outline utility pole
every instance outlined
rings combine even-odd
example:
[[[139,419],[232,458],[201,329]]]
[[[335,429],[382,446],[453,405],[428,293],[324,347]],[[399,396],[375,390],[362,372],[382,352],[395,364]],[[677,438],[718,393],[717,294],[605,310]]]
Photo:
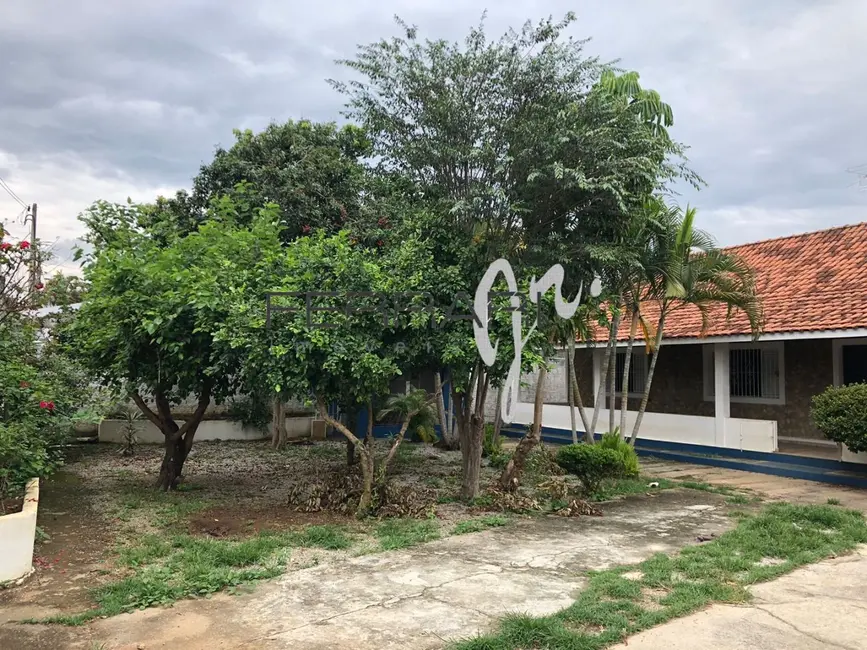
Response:
[[[30,241],[31,245],[30,284],[30,290],[33,304],[35,307],[36,299],[36,287],[41,281],[41,272],[37,242],[37,204],[33,203],[30,209],[30,218],[31,226]]]

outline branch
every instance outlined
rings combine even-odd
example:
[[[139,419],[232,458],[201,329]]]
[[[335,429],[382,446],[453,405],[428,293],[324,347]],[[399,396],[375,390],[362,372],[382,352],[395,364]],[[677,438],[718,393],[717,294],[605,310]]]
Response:
[[[210,403],[211,385],[211,381],[206,381],[203,387],[203,391],[199,398],[198,405],[196,410],[191,418],[187,420],[173,436],[175,440],[185,436],[189,432],[191,433],[185,440],[185,444],[187,451],[191,448],[195,431],[202,419]]]
[[[162,423],[160,419],[147,405],[141,396],[137,391],[132,391],[131,396],[136,405],[149,421],[151,421],[162,432]]]
[[[327,424],[337,430],[355,445],[358,450],[363,454],[367,454],[367,450],[360,439],[355,436],[345,425],[331,417],[328,413],[328,409],[323,396],[317,396],[317,404],[320,415]],[[368,417],[372,417],[371,413]]]

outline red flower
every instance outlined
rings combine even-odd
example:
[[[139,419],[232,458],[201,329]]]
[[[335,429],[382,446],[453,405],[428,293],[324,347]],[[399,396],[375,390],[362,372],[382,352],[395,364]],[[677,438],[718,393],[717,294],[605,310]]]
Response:
[[[377,240],[376,244],[378,247],[382,247],[383,245],[383,240],[379,239],[380,240]]]
[[[44,288],[44,284],[42,282],[38,282],[35,286],[35,287],[37,290],[41,290]]]
[[[40,401],[39,406],[41,409],[45,409],[48,408],[48,402],[44,401]]]
[[[306,224],[302,226],[302,233],[307,234],[311,232],[311,226]]]
[[[384,217],[380,217],[377,222],[380,227],[384,228],[388,226],[388,219]]]
[[[24,250],[29,248],[30,247],[30,243],[29,242],[25,240],[26,241],[21,241],[19,244],[20,249]]]
[[[5,251],[9,250],[12,246],[12,244],[8,242],[4,242],[0,243],[0,251]]]
[[[20,384],[20,388],[28,388],[30,387],[30,383],[26,381],[21,381]]]
[[[55,405],[53,401],[49,401],[47,404],[47,407],[49,411],[53,411],[55,407]]]

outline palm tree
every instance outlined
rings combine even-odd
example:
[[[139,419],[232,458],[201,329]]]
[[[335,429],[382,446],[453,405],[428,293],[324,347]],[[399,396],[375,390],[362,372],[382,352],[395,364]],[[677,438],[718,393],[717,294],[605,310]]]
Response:
[[[385,405],[378,415],[378,420],[393,416],[398,417],[402,422],[401,427],[387,455],[380,464],[378,482],[384,483],[388,466],[392,460],[404,438],[407,431],[411,427],[416,431],[419,427],[431,429],[437,418],[433,405],[441,393],[437,391],[432,397],[424,389],[414,389],[403,395],[397,394],[390,396]]]
[[[636,304],[640,313],[642,303],[654,303],[659,315],[654,329],[639,316],[646,342],[650,342],[652,355],[641,401],[629,442],[634,445],[646,410],[653,377],[663,339],[664,328],[667,317],[676,310],[690,307],[699,309],[702,319],[701,335],[706,334],[711,324],[711,312],[714,307],[725,306],[727,320],[736,311],[743,312],[748,319],[753,336],[759,336],[762,323],[762,306],[756,291],[754,274],[748,265],[738,256],[718,248],[708,234],[694,227],[696,209],[688,207],[682,215],[679,208],[669,209],[659,215],[660,228],[654,242],[653,263],[646,267],[644,299]]]

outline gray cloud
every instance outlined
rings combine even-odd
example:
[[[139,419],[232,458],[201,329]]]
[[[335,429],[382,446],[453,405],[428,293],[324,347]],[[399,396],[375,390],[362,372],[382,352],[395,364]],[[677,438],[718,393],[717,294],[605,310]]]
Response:
[[[346,75],[333,59],[352,55],[357,44],[394,34],[393,13],[421,27],[425,36],[459,38],[480,18],[485,4],[398,0],[382,2],[343,0],[317,4],[263,0],[239,3],[192,0],[108,3],[103,0],[32,0],[7,6],[0,29],[0,175],[27,201],[38,201],[45,239],[72,239],[81,232],[75,216],[95,198],[145,200],[187,185],[217,143],[230,144],[232,128],[262,128],[268,121],[302,117],[339,120],[342,101],[324,79]],[[681,199],[699,207],[700,223],[727,244],[864,220],[867,197],[846,170],[867,161],[867,137],[861,124],[867,111],[867,42],[863,38],[867,7],[862,0],[782,1],[709,0],[702,2],[614,0],[578,6],[579,22],[572,32],[579,37],[593,36],[586,52],[641,72],[643,83],[658,90],[675,110],[674,136],[690,146],[691,163],[710,185],[698,194],[684,187]],[[549,14],[560,16],[575,5],[561,0],[526,2],[507,0],[491,5],[487,24],[491,35]],[[14,218],[17,204],[1,194],[0,218]]]

